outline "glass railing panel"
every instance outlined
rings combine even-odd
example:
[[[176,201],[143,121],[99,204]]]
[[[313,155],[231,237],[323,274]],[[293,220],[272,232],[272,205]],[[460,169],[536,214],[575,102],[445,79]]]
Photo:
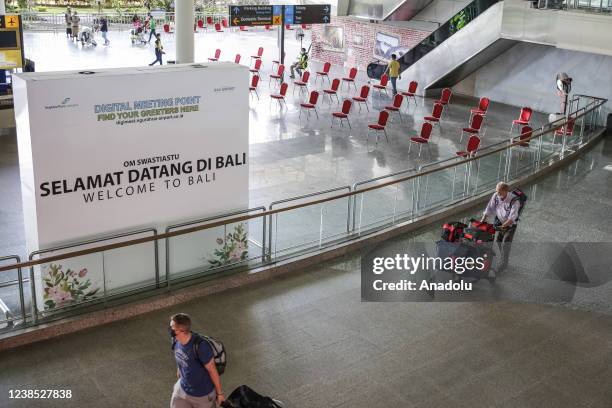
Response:
[[[465,167],[461,162],[456,160],[457,165],[447,169],[436,170],[430,173],[428,172],[418,177],[416,185],[418,190],[417,198],[417,210],[419,214],[447,206],[463,195],[465,178]]]
[[[27,270],[24,275],[23,270],[14,269],[0,272],[0,300],[2,304],[0,308],[0,332],[13,329],[15,327],[23,324],[31,304],[29,284],[29,280],[27,276]],[[9,256],[0,258],[0,266],[7,266],[19,263],[20,259],[16,256]]]
[[[393,222],[394,214],[396,207],[396,198],[398,194],[398,189],[396,185],[391,185],[364,192],[355,196],[355,204],[356,212],[355,216],[356,222],[356,231],[359,232],[370,229],[387,225]]]

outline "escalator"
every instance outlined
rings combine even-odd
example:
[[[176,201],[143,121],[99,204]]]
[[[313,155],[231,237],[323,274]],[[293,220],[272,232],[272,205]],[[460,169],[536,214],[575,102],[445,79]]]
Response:
[[[432,2],[434,0],[378,0],[374,1],[370,0],[350,0],[348,7],[348,15],[355,17],[372,20],[387,21],[407,21],[411,19]]]
[[[503,10],[503,1],[495,0],[474,0],[443,24],[417,45],[404,53],[399,52],[400,71],[405,77],[418,82],[420,89],[436,89],[447,86],[452,86],[498,55],[502,53],[514,45],[517,41],[500,38]],[[370,78],[379,79],[386,68],[386,62],[374,62],[368,66],[367,74]]]

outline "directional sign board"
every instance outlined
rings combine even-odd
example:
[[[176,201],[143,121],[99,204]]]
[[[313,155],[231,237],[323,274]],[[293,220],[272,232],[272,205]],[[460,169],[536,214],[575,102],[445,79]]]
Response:
[[[292,6],[285,6],[285,24],[324,24],[330,22],[330,17],[331,5],[294,5]]]
[[[249,5],[245,6],[229,6],[230,22],[230,26],[254,26],[273,25],[273,6],[265,5]]]
[[[23,59],[23,52],[22,45],[23,37],[22,33],[21,16],[17,15],[0,15],[0,69],[7,70],[17,68],[21,68],[24,66]]]

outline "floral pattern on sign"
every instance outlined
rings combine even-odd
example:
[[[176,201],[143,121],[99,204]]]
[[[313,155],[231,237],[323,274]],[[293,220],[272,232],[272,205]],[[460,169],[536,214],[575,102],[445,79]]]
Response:
[[[248,238],[244,223],[238,223],[232,232],[228,233],[225,242],[223,238],[217,238],[216,242],[219,248],[215,249],[212,257],[208,261],[210,268],[218,267],[233,263],[244,261],[248,259]]]
[[[44,288],[43,299],[45,306],[47,310],[53,309],[94,299],[100,288],[92,289],[92,284],[90,279],[86,277],[88,270],[84,268],[77,272],[70,269],[64,271],[62,265],[50,264],[46,269],[46,273],[43,277],[43,284]]]

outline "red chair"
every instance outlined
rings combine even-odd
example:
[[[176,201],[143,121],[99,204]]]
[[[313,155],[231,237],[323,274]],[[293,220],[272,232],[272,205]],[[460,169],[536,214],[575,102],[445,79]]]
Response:
[[[519,155],[519,159],[522,159],[523,154],[525,150],[529,150],[530,143],[533,132],[532,128],[528,126],[523,126],[520,133],[519,137],[514,139],[515,142],[519,142],[515,145],[521,148]],[[553,139],[554,141],[554,136]]]
[[[461,142],[464,135],[465,133],[475,135],[479,134],[483,121],[483,116],[479,114],[476,114],[472,117],[471,122],[469,127],[464,127],[461,134],[460,141]]]
[[[333,127],[334,122],[334,118],[336,118],[340,119],[341,126],[343,126],[343,120],[345,120],[346,119],[350,129],[351,127],[350,122],[348,116],[349,115],[352,104],[351,100],[347,99],[343,102],[342,109],[340,112],[333,112],[332,115],[331,126],[329,127]]]
[[[379,84],[375,84],[372,86],[379,91],[379,93],[380,95],[384,89],[385,94],[388,96],[387,90],[387,86],[389,78],[387,74],[383,74],[380,80],[380,82]]]
[[[303,89],[304,90],[308,91],[308,86],[307,88],[309,78],[310,76],[310,72],[305,70],[302,74],[301,80],[298,80],[294,81],[294,85],[293,93],[294,95],[296,87],[299,87],[300,91],[300,96]]]
[[[228,22],[226,18],[223,18],[221,23],[223,27],[223,28],[227,29],[229,26],[228,27]]]
[[[272,63],[272,70],[274,70],[275,65],[279,65],[280,63],[280,61],[278,60],[273,60]],[[286,52],[284,52],[283,55],[284,58],[286,56]]]
[[[354,86],[356,92],[357,90],[355,83],[355,79],[357,74],[357,68],[354,67],[350,69],[348,77],[343,77],[342,79],[343,83],[347,82],[347,90],[348,88],[349,90],[351,82]]]
[[[282,83],[280,87],[280,90],[278,94],[271,94],[271,102],[273,98],[274,99],[277,100],[280,109],[282,110],[282,105],[284,104],[286,108],[286,105],[285,98],[288,87],[288,83]]]
[[[214,26],[215,26],[215,30],[217,33],[221,33],[225,31],[221,28],[221,24],[219,23],[215,23]]]
[[[291,26],[290,24],[286,24],[285,26],[285,30],[294,30]]]
[[[424,117],[424,120],[431,123],[440,125],[440,120],[443,110],[443,105],[439,103],[435,103],[433,107],[432,114],[433,115]]]
[[[240,54],[236,54],[234,62],[237,64],[239,64],[241,59],[241,55]]]
[[[255,63],[254,68],[248,70],[252,73],[257,74],[258,74],[262,64],[262,60],[260,59],[258,60],[256,60]]]
[[[330,88],[323,91],[325,95],[326,94],[329,95],[330,101],[330,106],[332,99],[332,95],[336,97],[337,101],[337,103],[339,103],[339,99],[337,93],[338,89],[340,85],[340,80],[336,78],[332,81]]]
[[[375,131],[376,133],[376,144],[378,144],[379,134],[382,130],[388,143],[388,136],[386,130],[386,125],[388,120],[389,114],[387,110],[383,110],[379,112],[379,117],[377,123],[368,124],[368,128],[367,139],[368,141],[370,132]]]
[[[197,21],[197,26],[200,28],[204,28],[204,21],[200,19],[200,20]]]
[[[319,97],[319,92],[318,92],[314,90],[312,92],[311,90],[309,101],[305,103],[301,103],[300,106],[300,119],[301,117],[302,111],[304,108],[307,112],[308,116],[309,119],[310,115],[310,110],[314,110],[315,113],[318,120],[318,113],[316,109],[316,105]]]
[[[166,33],[170,33],[170,25],[168,24],[164,24],[163,27],[164,32]]]
[[[276,82],[281,83],[283,78],[285,66],[282,64],[281,63],[278,67],[277,73],[275,74],[270,74],[269,85],[270,86],[272,78],[273,80],[274,78]],[[262,60],[257,60],[260,61]]]
[[[329,62],[325,62],[323,67],[322,71],[317,71],[316,73],[315,84],[316,84],[319,77],[323,78],[327,78],[329,83],[329,74],[331,67],[331,63]]]
[[[269,31],[271,28],[271,26],[269,25],[265,25],[264,27],[266,31]]]
[[[370,89],[371,88],[367,85],[363,85],[361,89],[360,94],[361,95],[357,96],[352,97],[353,101],[357,102],[359,107],[359,111],[361,112],[361,103],[365,104],[367,110],[369,113],[369,109],[367,101],[369,95]]]
[[[555,143],[556,137],[559,136],[572,136],[573,134],[575,122],[575,118],[571,117],[570,117],[565,125],[561,127],[554,132],[553,139],[553,143]]]
[[[430,138],[433,127],[431,123],[425,121],[422,125],[421,131],[419,136],[410,137],[410,144],[408,153],[410,153],[411,148],[413,144],[419,144],[419,156],[420,158],[422,147],[423,145],[427,145],[430,158],[431,154],[429,143]]]
[[[304,30],[307,30],[311,28],[309,26],[305,24],[301,24],[301,28]]]
[[[251,84],[249,88],[249,92],[251,96],[253,92],[254,92],[258,100],[259,100],[258,92],[257,91],[257,87],[260,79],[259,75],[255,74],[257,75],[253,75],[251,79]]]
[[[418,85],[419,84],[415,81],[411,81],[409,84],[408,91],[406,92],[401,92],[401,95],[408,98],[408,104],[410,101],[411,97],[414,101],[416,106],[417,104],[416,97],[416,93]]]
[[[528,126],[532,115],[532,109],[528,107],[523,107],[521,110],[520,114],[518,119],[513,120],[510,132],[512,133],[514,128],[514,125],[517,125]]]
[[[262,55],[263,55],[264,49],[263,47],[259,47],[256,55],[252,55],[251,58],[254,59],[261,59]]]
[[[220,49],[216,49],[215,52],[214,57],[211,57],[207,59],[210,61],[218,61],[220,57],[221,51]]]
[[[476,135],[472,135],[468,140],[465,151],[458,151],[457,150],[456,155],[460,157],[470,157],[474,155],[477,151],[479,147],[480,143],[480,138]]]
[[[490,103],[489,98],[485,97],[481,97],[483,98],[480,98],[479,104],[477,108],[471,108],[470,113],[470,121],[472,117],[472,116],[476,114],[478,114],[484,117],[485,117]]]
[[[207,25],[213,25],[213,20],[212,16],[208,16],[207,15],[206,20]]]
[[[403,120],[400,109],[404,98],[402,95],[398,94],[397,93],[394,97],[392,105],[385,106],[385,110],[393,112],[397,112],[400,118],[400,121],[403,122]]]
[[[444,88],[442,91],[441,98],[434,103],[438,103],[441,104],[444,106],[445,106],[450,103],[450,99],[452,95],[452,90],[449,88]]]
[[[239,31],[248,31],[248,29],[244,26],[239,26]]]

